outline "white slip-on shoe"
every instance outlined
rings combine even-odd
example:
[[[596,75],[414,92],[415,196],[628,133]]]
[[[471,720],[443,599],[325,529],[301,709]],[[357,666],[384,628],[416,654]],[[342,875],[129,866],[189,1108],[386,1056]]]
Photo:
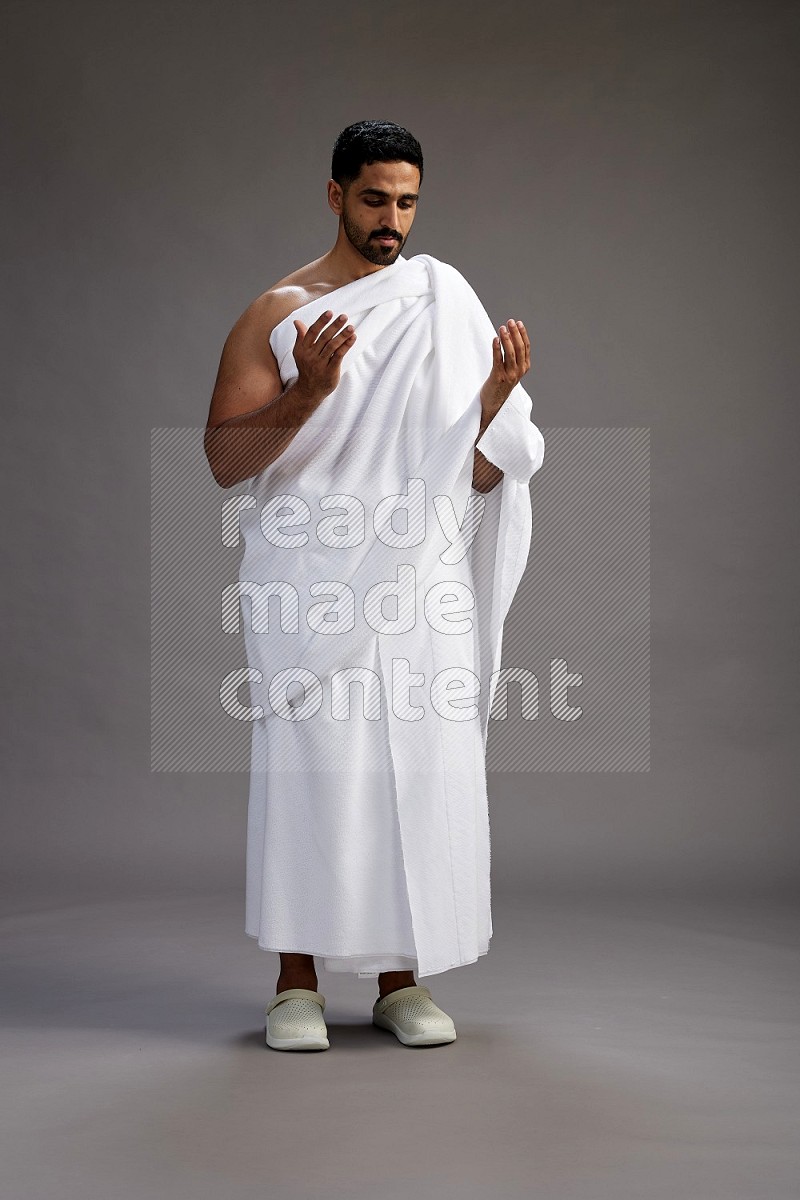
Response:
[[[276,994],[267,1005],[266,1042],[269,1047],[282,1050],[309,1050],[329,1048],[327,1028],[322,1015],[326,1004],[324,996],[318,991],[301,988],[290,988]]]
[[[377,1000],[373,1007],[373,1024],[394,1033],[402,1044],[408,1046],[426,1046],[454,1042],[457,1036],[452,1018],[433,1002],[429,989],[421,984],[398,989]]]

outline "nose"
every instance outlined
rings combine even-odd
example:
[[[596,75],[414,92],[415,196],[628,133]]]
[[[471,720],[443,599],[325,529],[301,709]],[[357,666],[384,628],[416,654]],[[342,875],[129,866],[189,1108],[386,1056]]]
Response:
[[[400,211],[399,206],[395,203],[389,203],[381,211],[381,217],[383,223],[381,227],[399,233],[400,229]]]

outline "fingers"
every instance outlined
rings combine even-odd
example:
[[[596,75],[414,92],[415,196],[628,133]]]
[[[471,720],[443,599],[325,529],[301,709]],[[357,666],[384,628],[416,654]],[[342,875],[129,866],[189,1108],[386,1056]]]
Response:
[[[349,350],[356,340],[356,335],[354,331],[347,335],[341,334],[344,338],[330,356],[331,360],[342,357]]]
[[[501,325],[500,332],[506,369],[510,375],[516,370],[516,348],[515,343],[509,330],[505,325]]]
[[[310,330],[314,332],[314,340],[321,330],[332,317],[333,313],[331,310],[327,310],[319,315],[318,317],[309,328]]]
[[[516,327],[521,337],[522,347],[522,352],[518,359],[523,366],[523,372],[527,371],[530,367],[530,343],[527,332],[522,322],[516,321]]]
[[[341,314],[321,331],[316,339],[314,344],[316,349],[321,353],[324,351],[327,345],[341,330],[344,323],[347,319],[345,314]]]
[[[299,319],[293,322],[297,331],[298,339],[307,341],[308,345],[314,345],[320,351],[348,318],[343,313],[328,326],[328,323],[333,315],[331,309],[319,315],[317,319],[307,328]],[[327,326],[324,335],[321,331]]]
[[[530,369],[530,342],[523,323],[510,318],[506,326],[501,326],[500,330],[505,360],[505,365],[509,375],[518,380]]]
[[[341,314],[320,333],[314,343],[314,349],[323,357],[328,357],[341,343],[343,339],[349,337],[353,330],[353,325],[343,326],[347,319],[346,314]]]
[[[320,357],[329,359],[333,358],[340,350],[347,349],[355,340],[356,335],[351,326],[347,327],[325,341],[319,349]]]

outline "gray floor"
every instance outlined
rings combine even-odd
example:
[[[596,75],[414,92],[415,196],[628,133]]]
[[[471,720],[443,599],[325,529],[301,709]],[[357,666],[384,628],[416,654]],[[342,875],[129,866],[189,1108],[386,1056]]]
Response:
[[[459,1039],[450,1046],[411,1050],[368,1023],[376,989],[370,981],[321,973],[332,1047],[326,1052],[302,1055],[270,1051],[263,1042],[263,1007],[274,991],[278,962],[243,935],[243,899],[238,893],[24,907],[2,921],[8,971],[4,987],[2,1195],[14,1200],[158,1200],[280,1197],[388,1200],[403,1197],[541,1197],[550,1200],[712,1200],[795,1200],[800,1193],[798,1009],[799,911],[787,902],[752,899],[495,897],[492,951],[477,964],[424,980],[456,1023]]]

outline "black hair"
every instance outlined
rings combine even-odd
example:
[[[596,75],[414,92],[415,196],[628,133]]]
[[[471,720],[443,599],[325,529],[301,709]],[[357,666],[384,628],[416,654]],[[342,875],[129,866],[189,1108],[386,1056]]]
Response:
[[[358,177],[362,166],[373,162],[406,161],[418,167],[421,184],[423,171],[423,158],[420,144],[407,129],[388,121],[366,120],[350,125],[339,134],[333,147],[331,177],[344,189]]]

